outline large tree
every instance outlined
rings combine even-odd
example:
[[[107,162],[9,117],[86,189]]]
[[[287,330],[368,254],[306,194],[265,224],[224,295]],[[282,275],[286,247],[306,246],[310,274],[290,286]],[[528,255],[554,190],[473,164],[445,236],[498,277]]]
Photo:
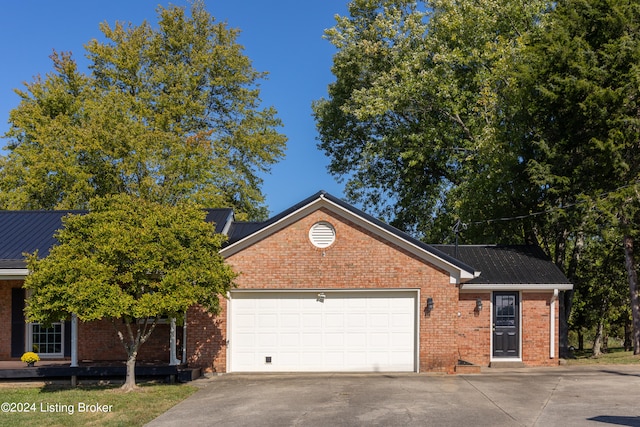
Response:
[[[635,187],[638,177],[640,62],[639,5],[623,0],[580,0],[519,2],[510,0],[465,2],[449,0],[353,0],[349,7],[350,17],[339,17],[336,25],[326,35],[338,49],[332,68],[337,80],[329,87],[329,97],[313,104],[322,148],[331,158],[330,171],[339,177],[347,177],[346,196],[398,226],[432,241],[451,239],[456,219],[468,224],[461,234],[466,241],[539,243],[571,279],[575,279],[584,246],[597,221],[607,216],[607,224],[617,223],[625,240],[632,307],[639,314],[633,244],[637,232],[638,198]],[[564,295],[563,321],[567,319],[571,304],[571,292]],[[640,322],[634,328],[640,335]]]
[[[205,221],[205,212],[193,203],[181,202],[174,206],[162,205],[133,196],[119,195],[92,199],[89,213],[63,217],[63,227],[56,235],[59,245],[53,247],[48,256],[40,259],[37,253],[28,258],[29,273],[23,286],[31,292],[26,311],[27,320],[46,324],[67,319],[73,313],[82,321],[110,320],[127,353],[127,373],[123,389],[128,391],[135,388],[135,363],[140,346],[147,340],[161,317],[179,318],[191,305],[200,304],[214,313],[218,310],[220,296],[224,296],[232,285],[235,274],[218,252],[226,237],[215,233],[214,225]]]
[[[450,0],[421,1],[399,0],[354,0],[349,5],[350,17],[339,17],[335,27],[327,31],[327,37],[338,49],[332,70],[337,79],[329,88],[328,98],[317,101],[313,106],[319,132],[320,146],[331,159],[329,170],[338,177],[347,177],[346,196],[403,229],[437,240],[448,234],[460,212],[459,186],[465,186],[467,195],[482,191],[492,199],[499,198],[522,205],[519,189],[506,185],[500,178],[519,166],[517,157],[506,147],[495,145],[496,123],[500,121],[501,108],[496,95],[505,83],[505,71],[518,57],[520,36],[536,25],[548,2],[493,1],[461,2]],[[467,220],[492,218],[499,213],[490,209],[498,205],[484,200],[476,205],[485,209]],[[519,212],[526,212],[526,207],[516,206]]]
[[[504,100],[512,114],[508,115],[507,125],[523,147],[521,151],[532,191],[538,192],[540,210],[557,209],[554,215],[546,215],[537,221],[539,240],[549,247],[558,262],[570,258],[566,254],[580,246],[581,236],[591,228],[590,222],[617,226],[624,243],[634,324],[634,353],[640,353],[640,311],[638,300],[636,264],[633,248],[638,228],[638,205],[637,185],[640,175],[640,67],[640,4],[623,0],[566,0],[557,3],[556,8],[548,15],[544,28],[527,36],[521,62],[512,75],[515,83]]]
[[[53,72],[28,84],[18,92],[21,102],[10,114],[8,154],[0,159],[0,207],[15,209],[86,208],[91,198],[124,192],[163,203],[174,203],[187,197],[208,206],[233,206],[239,214],[258,219],[266,214],[259,175],[282,157],[286,138],[277,131],[281,124],[274,109],[261,107],[258,83],[266,75],[255,70],[236,39],[239,32],[213,20],[201,1],[194,1],[189,14],[181,7],[158,8],[157,29],[145,22],[138,26],[120,23],[101,25],[102,40],[93,39],[85,45],[90,73],[81,72],[70,54],[53,52]]]

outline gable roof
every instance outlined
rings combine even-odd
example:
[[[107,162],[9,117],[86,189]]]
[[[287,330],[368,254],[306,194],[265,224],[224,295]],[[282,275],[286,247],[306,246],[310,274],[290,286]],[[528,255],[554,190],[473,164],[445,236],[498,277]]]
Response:
[[[465,283],[462,289],[498,289],[502,288],[525,289],[557,289],[564,290],[571,289],[573,285],[562,272],[543,251],[539,246],[533,245],[460,245],[457,249],[457,258],[476,267],[482,271],[481,275]],[[452,245],[434,245],[440,250],[452,256],[456,256],[456,247]]]
[[[230,256],[246,248],[319,209],[324,208],[345,218],[364,228],[387,241],[395,244],[424,260],[448,272],[452,283],[459,283],[470,280],[479,274],[474,268],[459,260],[383,222],[324,191],[320,191],[286,210],[263,222],[257,223],[234,223],[230,230],[228,245],[221,250],[221,254],[226,257]]]

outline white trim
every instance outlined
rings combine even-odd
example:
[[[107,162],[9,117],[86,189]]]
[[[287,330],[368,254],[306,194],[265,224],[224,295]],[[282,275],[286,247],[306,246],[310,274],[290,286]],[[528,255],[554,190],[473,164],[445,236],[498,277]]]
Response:
[[[569,290],[573,289],[573,284],[560,284],[556,283],[534,284],[473,284],[465,283],[460,286],[460,292],[470,292],[482,290],[495,291],[522,291],[526,292],[533,291],[540,291]]]
[[[255,243],[320,209],[325,208],[337,214],[359,226],[373,232],[378,236],[441,269],[449,273],[451,284],[458,284],[472,279],[478,276],[479,272],[469,272],[399,236],[372,222],[344,208],[338,204],[320,195],[319,197],[286,216],[258,231],[222,249],[219,253],[226,258],[235,254]]]
[[[0,269],[0,278],[3,280],[18,280],[23,279],[29,274],[29,270],[25,268],[23,269],[16,268],[14,269]]]

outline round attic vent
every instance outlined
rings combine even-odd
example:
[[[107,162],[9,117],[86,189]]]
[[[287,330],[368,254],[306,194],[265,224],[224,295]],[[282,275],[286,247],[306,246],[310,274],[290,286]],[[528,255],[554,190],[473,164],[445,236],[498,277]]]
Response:
[[[335,239],[335,229],[331,224],[327,222],[322,221],[314,224],[309,231],[309,238],[313,245],[319,248],[325,248],[329,246],[334,243]]]

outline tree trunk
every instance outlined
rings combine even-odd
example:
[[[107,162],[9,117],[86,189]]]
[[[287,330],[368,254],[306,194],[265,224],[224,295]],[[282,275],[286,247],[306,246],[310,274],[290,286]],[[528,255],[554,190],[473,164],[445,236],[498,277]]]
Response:
[[[601,351],[602,341],[604,326],[604,322],[602,318],[598,322],[596,332],[593,343],[592,350],[592,357],[596,358],[601,356],[602,352]]]
[[[125,382],[122,387],[122,391],[129,392],[138,389],[138,386],[136,385],[135,372],[136,359],[137,355],[137,351],[132,351],[128,356],[126,364],[126,378]]]
[[[582,332],[582,330],[578,330],[577,335],[578,333],[578,350],[582,351],[583,349],[584,351],[584,335]]]
[[[623,238],[623,243],[625,258],[625,264],[628,276],[630,293],[630,298],[632,317],[632,325],[633,327],[631,340],[633,348],[633,354],[636,355],[640,354],[640,311],[638,295],[637,273],[634,262],[633,245],[633,237],[626,233]]]

